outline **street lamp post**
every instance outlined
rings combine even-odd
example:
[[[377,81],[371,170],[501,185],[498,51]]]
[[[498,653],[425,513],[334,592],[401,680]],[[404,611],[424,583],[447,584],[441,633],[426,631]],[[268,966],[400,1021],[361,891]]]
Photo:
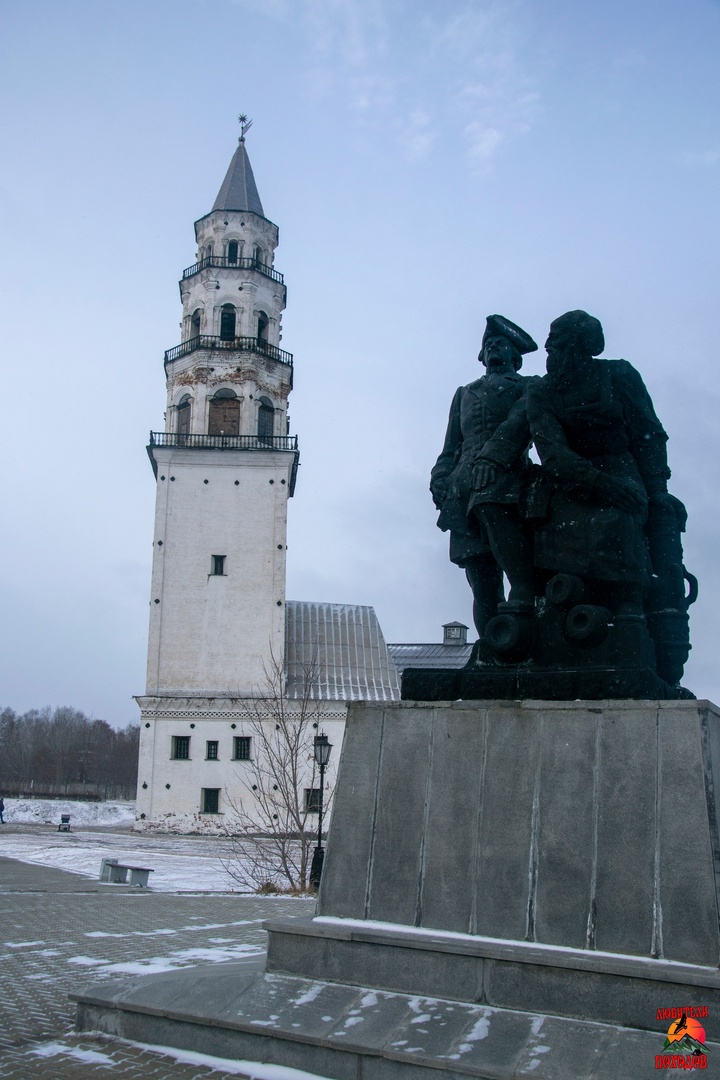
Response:
[[[314,757],[320,772],[320,780],[318,810],[318,831],[317,844],[314,850],[310,873],[310,884],[315,890],[319,888],[322,872],[324,857],[324,851],[322,844],[323,801],[324,789],[324,776],[332,748],[325,733],[322,732],[314,737]]]

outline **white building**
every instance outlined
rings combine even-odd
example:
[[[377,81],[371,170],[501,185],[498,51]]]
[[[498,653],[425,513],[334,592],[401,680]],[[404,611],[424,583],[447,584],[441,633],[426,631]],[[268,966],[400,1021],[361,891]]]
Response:
[[[287,503],[294,492],[299,455],[296,435],[289,435],[287,405],[293,379],[293,357],[279,346],[286,291],[282,275],[273,267],[279,229],[265,217],[246,150],[244,131],[211,211],[195,223],[196,261],[183,272],[180,285],[183,312],[181,343],[164,354],[167,385],[166,430],[152,433],[148,449],[157,484],[146,692],[137,698],[142,713],[136,827],[214,832],[235,803],[252,804],[258,748],[254,725],[259,715],[271,726],[278,695],[288,708],[300,709],[303,696],[319,703],[323,726],[335,748],[327,781],[331,784],[338,759],[348,700],[399,698],[398,674],[372,608],[347,605],[286,602]]]

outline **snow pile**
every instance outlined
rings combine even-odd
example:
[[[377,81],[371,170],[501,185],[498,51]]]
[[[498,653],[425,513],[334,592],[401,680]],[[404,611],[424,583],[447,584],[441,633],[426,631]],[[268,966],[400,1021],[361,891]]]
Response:
[[[188,834],[212,836],[225,836],[225,830],[224,819],[220,816],[166,812],[149,821],[139,819],[135,824],[137,831],[146,833],[169,834]]]
[[[70,814],[70,826],[132,826],[135,821],[135,804],[124,802],[93,802],[65,800],[6,798],[4,817],[7,823],[40,824],[59,825],[61,814]]]

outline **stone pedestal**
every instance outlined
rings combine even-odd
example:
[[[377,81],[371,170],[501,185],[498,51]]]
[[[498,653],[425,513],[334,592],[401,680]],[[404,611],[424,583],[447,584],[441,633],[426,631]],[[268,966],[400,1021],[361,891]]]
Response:
[[[454,1076],[600,1078],[655,1075],[655,1054],[661,1054],[668,1025],[656,1020],[657,1009],[708,1005],[707,1039],[720,1039],[720,924],[718,916],[720,845],[715,789],[720,779],[720,712],[706,701],[477,702],[352,705],[347,725],[317,918],[271,923],[266,972],[225,979],[217,1008],[200,1007],[202,971],[100,988],[79,997],[79,1024],[150,1041],[167,1042],[278,1062],[342,1079],[414,1080],[419,1069],[442,1068]]]

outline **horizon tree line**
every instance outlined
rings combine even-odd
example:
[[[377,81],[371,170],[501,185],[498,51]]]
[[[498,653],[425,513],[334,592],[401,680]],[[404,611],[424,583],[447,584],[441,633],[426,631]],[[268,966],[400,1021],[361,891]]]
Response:
[[[136,791],[140,724],[130,723],[121,729],[115,729],[104,720],[89,717],[79,710],[66,706],[55,708],[32,709],[20,714],[8,707],[0,709],[0,793],[7,797],[69,797],[95,799],[119,798],[134,799]]]

